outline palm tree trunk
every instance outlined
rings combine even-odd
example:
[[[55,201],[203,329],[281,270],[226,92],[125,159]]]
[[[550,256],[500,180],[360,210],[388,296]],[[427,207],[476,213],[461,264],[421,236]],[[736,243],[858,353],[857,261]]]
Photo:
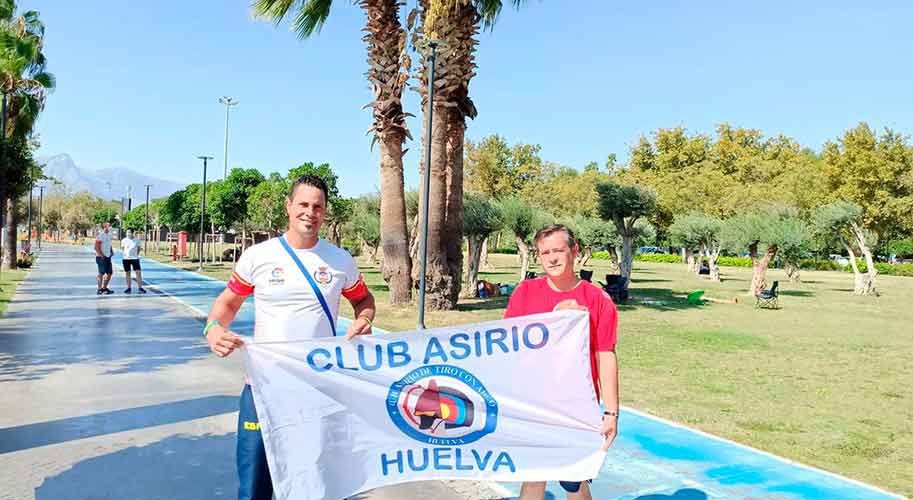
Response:
[[[446,167],[447,125],[446,108],[435,103],[431,138],[431,151],[428,214],[427,265],[426,286],[426,305],[432,310],[447,310],[455,308],[455,303],[451,298],[452,280],[459,279],[460,273],[454,277],[448,264],[446,241],[449,236],[446,232],[447,214],[447,182]],[[428,135],[426,130],[422,135]]]
[[[402,150],[403,137],[391,134],[381,140],[380,148],[381,158],[381,202],[380,211],[381,241],[384,256],[383,276],[390,289],[389,301],[393,305],[410,304],[412,284],[411,274],[412,260],[409,253],[403,173]]]
[[[447,237],[445,241],[445,248],[450,275],[456,277],[461,276],[463,264],[462,242],[464,210],[463,201],[463,147],[465,128],[465,119],[459,111],[451,109],[448,114],[447,145],[446,153],[447,157],[446,181],[447,189],[447,203],[445,213],[445,233]],[[455,308],[463,280],[453,279],[450,283],[449,297]]]
[[[407,137],[411,138],[407,129],[401,100],[411,63],[403,48],[406,42],[406,33],[399,20],[400,3],[396,0],[360,0],[359,5],[365,10],[367,17],[366,33],[364,40],[367,46],[369,67],[368,79],[372,86],[374,98],[372,103],[374,123],[371,129],[380,145],[381,204],[380,211],[380,244],[383,254],[382,274],[390,289],[389,301],[393,306],[411,303],[412,274],[412,262],[409,236],[406,224],[406,209],[403,170],[403,144]]]
[[[17,237],[18,219],[16,199],[13,195],[7,198],[6,205],[7,212],[6,216],[7,230],[7,238],[5,241],[6,248],[5,249],[4,261],[7,269],[13,270],[17,269]]]

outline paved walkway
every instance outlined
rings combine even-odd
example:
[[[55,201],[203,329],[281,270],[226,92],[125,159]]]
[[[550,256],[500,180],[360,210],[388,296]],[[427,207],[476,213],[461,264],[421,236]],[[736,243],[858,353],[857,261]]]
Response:
[[[237,395],[241,386],[241,357],[218,360],[200,345],[201,315],[224,287],[224,283],[144,259],[144,277],[172,298],[159,294],[94,296],[94,261],[88,248],[46,245],[38,266],[20,288],[0,324],[0,405],[7,410],[0,413],[0,499],[157,499],[234,498],[237,486],[233,465]],[[806,500],[887,500],[901,497],[837,476],[803,466],[626,409],[621,416],[621,433],[592,489],[596,500],[693,500],[726,499]],[[450,500],[500,497],[518,493],[518,484],[491,486],[470,482],[428,482],[376,490],[360,497],[365,500],[421,499]],[[233,328],[249,332],[253,313],[248,300]],[[112,289],[123,291],[123,272],[117,271]],[[564,498],[556,484],[550,484],[549,498]]]
[[[123,273],[117,270],[110,288],[118,293],[108,296],[95,296],[95,265],[90,249],[46,244],[38,264],[18,290],[0,324],[0,422],[0,499],[79,500],[152,500],[237,498],[234,458],[237,398],[243,383],[241,355],[219,360],[200,345],[202,323],[189,308],[162,294],[124,295]],[[419,497],[409,485],[365,494],[364,499],[381,500]],[[422,496],[446,500],[462,499],[443,483],[426,484]]]

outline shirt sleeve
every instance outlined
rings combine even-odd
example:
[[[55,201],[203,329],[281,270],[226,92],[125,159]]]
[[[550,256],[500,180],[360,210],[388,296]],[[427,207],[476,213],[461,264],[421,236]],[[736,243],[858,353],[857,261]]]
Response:
[[[508,305],[504,313],[504,318],[506,319],[525,315],[524,302],[523,295],[525,295],[526,285],[521,281],[514,290],[509,299]]]
[[[614,351],[617,343],[617,330],[618,314],[616,306],[606,292],[602,292],[603,296],[601,297],[596,325],[596,340],[595,351],[602,352]]]
[[[241,254],[228,282],[227,287],[235,294],[246,297],[254,293],[253,274],[253,252],[249,249]]]
[[[342,294],[346,299],[353,303],[359,302],[369,294],[369,290],[358,268],[354,259],[350,255],[345,266],[345,285]]]

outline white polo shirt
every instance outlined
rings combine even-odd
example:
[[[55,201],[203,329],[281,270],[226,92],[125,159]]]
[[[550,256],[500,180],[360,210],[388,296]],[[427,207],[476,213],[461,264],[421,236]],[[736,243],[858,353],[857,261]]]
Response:
[[[96,237],[96,241],[101,241],[101,252],[103,256],[109,257],[113,255],[112,242],[112,236],[110,232],[106,232],[102,231]]]
[[[238,295],[245,296],[254,295],[255,317],[254,341],[298,340],[333,336],[330,323],[312,288],[277,237],[248,248],[240,257],[227,287]],[[296,254],[322,292],[335,322],[342,296],[356,303],[368,294],[368,290],[353,258],[348,252],[322,239],[311,249],[292,249]]]
[[[124,237],[121,242],[121,247],[123,256],[122,259],[125,260],[138,260],[139,241],[128,237]]]

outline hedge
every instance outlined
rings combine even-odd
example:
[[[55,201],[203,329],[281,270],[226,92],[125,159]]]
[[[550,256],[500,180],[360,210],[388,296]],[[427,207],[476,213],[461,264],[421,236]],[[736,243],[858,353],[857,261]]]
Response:
[[[913,277],[913,264],[897,264],[893,265],[876,261],[875,266],[878,273],[882,275]],[[858,261],[858,265],[860,272],[867,273],[867,266],[865,261]],[[843,271],[852,272],[852,266],[846,266]]]
[[[800,263],[800,269],[806,270],[839,271],[852,272],[851,266],[842,267],[834,261],[828,260],[802,259]],[[876,261],[875,265],[879,274],[913,277],[913,264],[899,264],[893,265]],[[634,260],[640,262],[671,263],[678,264],[682,262],[681,256],[676,254],[636,254]],[[721,256],[718,260],[718,265],[724,267],[733,267],[752,268],[751,257],[739,257]],[[611,260],[610,252],[602,251],[593,253],[592,258],[599,260]],[[860,260],[858,265],[861,272],[867,272],[866,262]]]

